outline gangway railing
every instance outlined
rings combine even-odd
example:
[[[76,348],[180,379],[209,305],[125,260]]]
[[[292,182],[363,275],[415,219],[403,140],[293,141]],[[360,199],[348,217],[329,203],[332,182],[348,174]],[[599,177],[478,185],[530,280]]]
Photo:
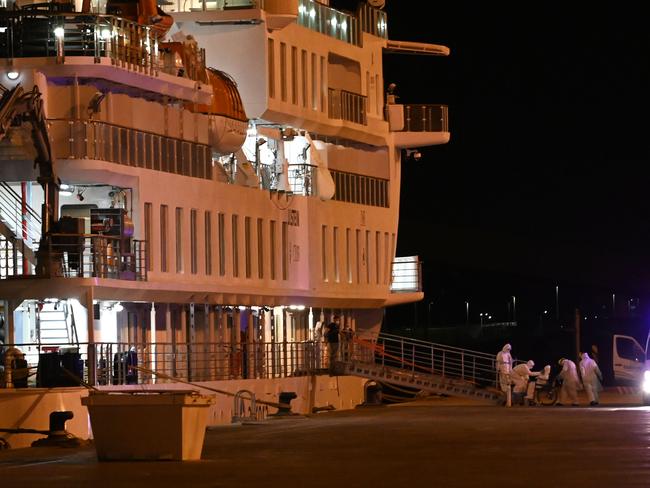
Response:
[[[41,219],[37,212],[28,205],[23,206],[22,197],[6,182],[0,182],[0,218],[14,234],[13,236],[4,236],[8,238],[15,237],[24,240],[27,245],[33,248],[33,245],[38,245],[41,235]]]
[[[496,386],[495,356],[487,353],[387,334],[381,333],[377,339],[369,340],[354,338],[352,346],[353,351],[349,356],[352,362],[356,362],[397,369],[414,374],[425,374],[443,378],[461,381],[481,387],[492,387]]]

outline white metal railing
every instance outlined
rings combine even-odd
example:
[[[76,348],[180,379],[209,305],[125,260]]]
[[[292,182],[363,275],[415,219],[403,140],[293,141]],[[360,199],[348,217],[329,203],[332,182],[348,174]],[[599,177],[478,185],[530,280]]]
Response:
[[[37,212],[27,205],[23,206],[22,198],[7,182],[0,182],[0,218],[8,227],[13,232],[14,236],[24,241],[29,247],[33,242],[36,246],[40,240],[41,232],[41,220]]]
[[[90,384],[95,385],[141,384],[169,382],[169,380],[155,379],[154,375],[137,371],[129,366],[137,366],[187,381],[201,381],[262,378],[278,378],[325,372],[329,361],[323,342],[305,341],[301,342],[270,342],[247,344],[213,343],[180,344],[168,343],[82,343],[73,346],[69,344],[18,344],[5,346],[19,348],[32,371],[49,367],[58,360],[67,369],[66,364],[75,366],[77,375]],[[27,386],[64,386],[71,379],[63,372],[57,370],[41,372],[40,377],[32,376]],[[42,377],[61,379],[61,385],[43,385]],[[53,362],[52,354],[57,355]]]
[[[368,341],[355,339],[352,357],[355,361],[375,364],[410,371],[414,373],[427,374],[465,381],[482,386],[496,386],[496,374],[495,355],[466,349],[381,333],[376,340]]]

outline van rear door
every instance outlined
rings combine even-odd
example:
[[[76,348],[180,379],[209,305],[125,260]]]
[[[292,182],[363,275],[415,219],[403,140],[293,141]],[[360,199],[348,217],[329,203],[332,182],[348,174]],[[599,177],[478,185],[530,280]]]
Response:
[[[635,338],[623,335],[613,335],[613,363],[614,377],[617,384],[624,385],[626,384],[635,386],[639,384],[645,369],[645,352]]]

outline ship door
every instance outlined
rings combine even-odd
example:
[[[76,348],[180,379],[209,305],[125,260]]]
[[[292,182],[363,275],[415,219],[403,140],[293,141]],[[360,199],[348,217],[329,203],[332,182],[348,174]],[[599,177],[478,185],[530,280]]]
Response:
[[[621,335],[614,335],[613,340],[613,361],[614,377],[617,384],[638,384],[645,367],[645,352],[638,342],[633,337]]]

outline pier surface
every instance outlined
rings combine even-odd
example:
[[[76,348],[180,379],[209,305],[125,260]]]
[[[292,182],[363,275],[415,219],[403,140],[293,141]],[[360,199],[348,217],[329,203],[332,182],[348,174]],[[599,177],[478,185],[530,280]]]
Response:
[[[450,398],[435,398],[394,406],[365,408],[348,411],[322,413],[307,417],[292,417],[245,425],[237,424],[212,428],[207,431],[201,462],[97,462],[93,448],[32,448],[0,451],[0,479],[13,480],[19,487],[123,487],[127,486],[186,487],[325,487],[330,488],[365,487],[523,487],[575,486],[616,488],[650,486],[650,407],[638,407],[638,395],[605,395],[599,407],[519,407],[507,408]]]

